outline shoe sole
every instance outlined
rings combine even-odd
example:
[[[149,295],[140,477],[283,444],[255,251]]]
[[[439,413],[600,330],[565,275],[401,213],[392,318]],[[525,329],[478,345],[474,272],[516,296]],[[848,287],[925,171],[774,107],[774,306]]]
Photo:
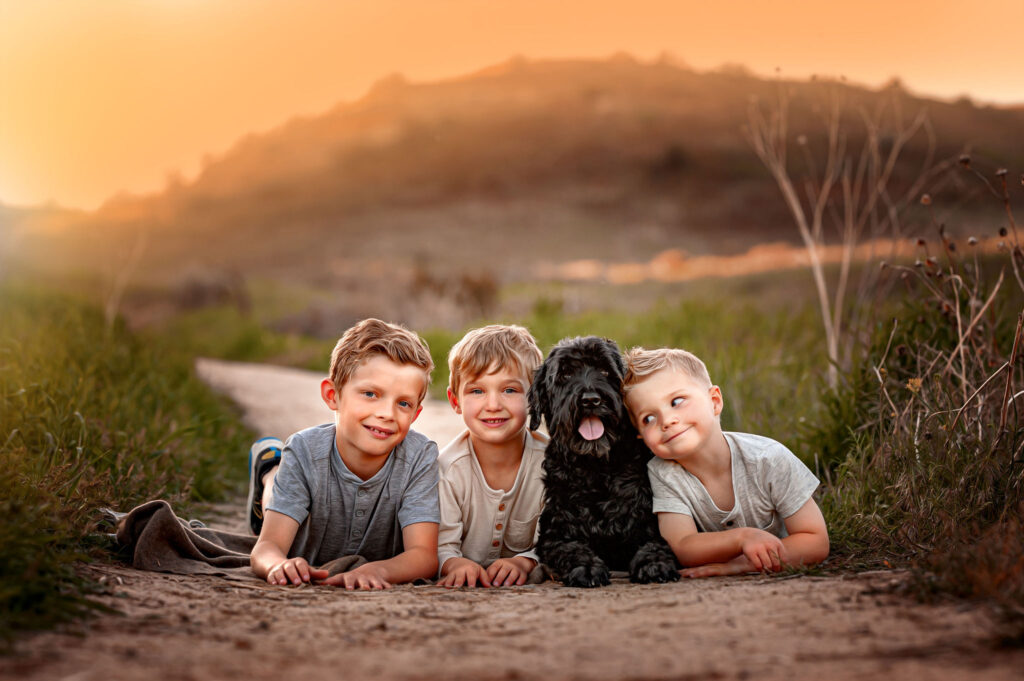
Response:
[[[249,450],[249,487],[246,507],[248,512],[249,526],[253,534],[258,536],[263,521],[262,502],[263,485],[260,470],[266,462],[272,459],[279,460],[284,446],[283,442],[274,437],[265,437],[256,441]],[[259,496],[259,506],[255,504]]]

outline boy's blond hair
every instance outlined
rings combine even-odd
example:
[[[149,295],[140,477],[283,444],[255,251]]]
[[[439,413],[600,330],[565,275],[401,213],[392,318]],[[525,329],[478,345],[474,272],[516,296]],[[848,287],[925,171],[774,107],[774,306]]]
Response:
[[[425,376],[424,387],[420,397],[421,402],[425,397],[434,365],[427,344],[414,332],[400,325],[384,322],[378,319],[370,318],[361,321],[347,330],[339,340],[332,351],[330,367],[330,378],[336,391],[340,391],[358,367],[364,362],[374,356],[381,355],[396,363],[416,366],[424,371]]]
[[[636,347],[631,349],[625,354],[626,372],[623,382],[623,392],[627,393],[634,387],[652,374],[668,368],[685,374],[706,387],[712,387],[710,376],[704,362],[692,353],[685,350],[673,348],[665,348],[649,350],[641,347]]]
[[[464,380],[477,378],[485,373],[493,366],[497,368],[512,367],[524,375],[527,385],[532,384],[534,372],[543,360],[543,355],[529,331],[524,327],[516,325],[490,325],[470,331],[450,349],[448,363],[450,371],[449,388],[454,395],[458,395],[459,387]]]

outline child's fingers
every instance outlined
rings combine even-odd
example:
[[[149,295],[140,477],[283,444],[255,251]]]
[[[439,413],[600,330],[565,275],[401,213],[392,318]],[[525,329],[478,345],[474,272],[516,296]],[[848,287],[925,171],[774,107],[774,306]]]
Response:
[[[300,578],[294,564],[287,562],[283,564],[282,568],[287,580],[294,584],[297,584],[301,582]]]
[[[316,580],[321,580],[327,578],[329,575],[329,571],[322,569],[316,569],[310,568],[309,573],[311,579]]]
[[[510,568],[507,564],[503,564],[499,569],[496,574],[492,581],[492,583],[500,585],[503,584],[509,573]]]
[[[479,579],[481,585],[485,587],[492,587],[493,583],[488,574],[486,570],[481,569],[476,572],[476,575]]]
[[[528,576],[525,571],[519,571],[518,579],[515,580],[514,585],[521,585],[525,584]]]

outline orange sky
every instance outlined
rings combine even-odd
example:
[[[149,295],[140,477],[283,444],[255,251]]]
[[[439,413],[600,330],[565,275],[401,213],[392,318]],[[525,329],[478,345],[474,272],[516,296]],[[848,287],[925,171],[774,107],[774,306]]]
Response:
[[[269,129],[296,115],[320,113],[340,101],[357,99],[381,76],[399,71],[412,80],[430,80],[463,74],[520,54],[529,57],[605,57],[621,50],[649,60],[666,51],[699,70],[737,62],[765,75],[779,67],[784,76],[844,75],[856,82],[877,86],[897,74],[913,91],[951,97],[966,93],[980,101],[1024,103],[1024,0],[832,0],[735,0],[715,4],[704,0],[75,0],[0,0],[0,202],[27,205],[52,199],[63,205],[92,208],[119,190],[150,191],[161,187],[171,172],[193,177],[205,153],[220,154],[244,133]]]

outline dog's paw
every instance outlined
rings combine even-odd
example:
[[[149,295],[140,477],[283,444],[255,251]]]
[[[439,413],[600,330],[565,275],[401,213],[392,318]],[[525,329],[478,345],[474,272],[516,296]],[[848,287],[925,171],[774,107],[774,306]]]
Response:
[[[564,585],[574,587],[590,588],[604,586],[610,584],[610,574],[608,569],[603,565],[591,565],[589,566],[581,565],[572,569],[565,577],[563,581]]]
[[[630,576],[631,581],[637,583],[662,583],[678,581],[680,578],[680,573],[674,562],[670,561],[654,561],[638,566],[633,570]]]

